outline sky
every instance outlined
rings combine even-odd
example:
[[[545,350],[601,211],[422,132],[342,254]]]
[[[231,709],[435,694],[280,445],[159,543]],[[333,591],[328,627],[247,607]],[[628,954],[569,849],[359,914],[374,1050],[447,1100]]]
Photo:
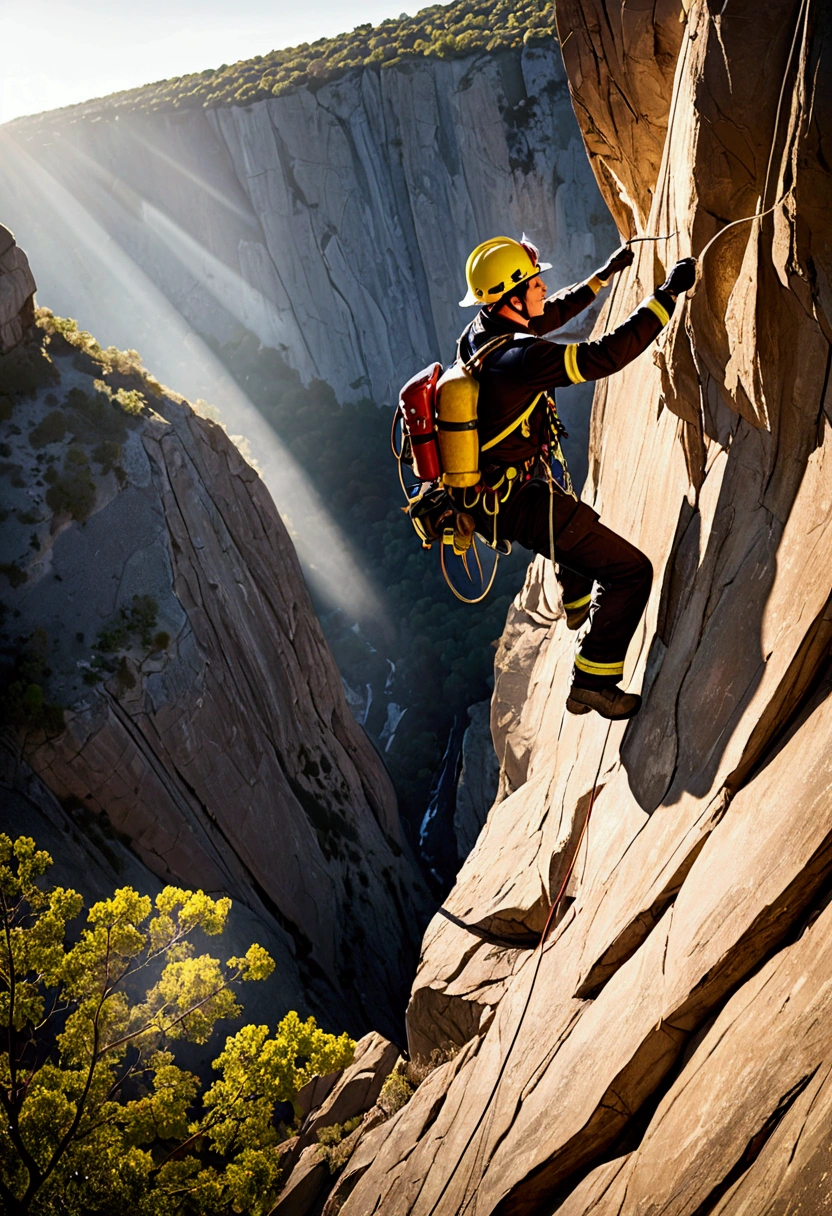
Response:
[[[432,0],[364,0],[317,0],[311,5],[288,0],[0,0],[0,27],[5,47],[13,48],[13,54],[5,56],[0,80],[0,124],[19,116],[61,107],[154,81],[227,63],[353,29],[356,25],[417,12]]]

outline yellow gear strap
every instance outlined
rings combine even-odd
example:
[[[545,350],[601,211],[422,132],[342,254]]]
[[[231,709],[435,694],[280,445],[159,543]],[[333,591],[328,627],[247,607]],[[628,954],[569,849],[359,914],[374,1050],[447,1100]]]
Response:
[[[587,674],[596,675],[622,675],[624,668],[624,661],[606,664],[594,662],[586,659],[579,653],[575,658],[575,668]]]
[[[534,399],[524,412],[519,416],[506,428],[495,437],[481,445],[481,451],[486,451],[494,447],[525,422],[526,422],[540,401],[545,396],[545,392],[541,392]]]
[[[581,374],[578,368],[577,361],[577,344],[568,344],[565,349],[564,360],[566,373],[571,382],[575,384],[584,383],[585,379]]]
[[[563,604],[564,609],[571,610],[582,607],[591,602],[591,593],[573,602]]]
[[[653,297],[645,302],[645,307],[649,309],[660,321],[663,327],[669,323],[670,315],[657,298]]]

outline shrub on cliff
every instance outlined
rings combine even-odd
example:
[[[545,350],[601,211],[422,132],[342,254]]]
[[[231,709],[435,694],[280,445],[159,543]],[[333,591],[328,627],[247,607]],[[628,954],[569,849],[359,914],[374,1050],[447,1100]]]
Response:
[[[90,908],[82,932],[69,941],[66,927],[82,913],[83,899],[73,890],[40,885],[52,859],[29,838],[0,835],[0,1062],[0,1198],[5,1211],[53,1216],[99,1213],[157,1216],[238,1212],[262,1216],[274,1203],[279,1172],[279,1110],[313,1074],[330,1072],[351,1062],[355,1044],[344,1034],[336,1038],[290,1012],[271,1036],[265,1026],[246,1026],[229,1038],[213,1066],[221,1076],[203,1093],[200,1078],[178,1066],[169,1047],[177,1040],[206,1044],[217,1022],[242,1012],[232,989],[238,982],[266,979],[274,965],[259,945],[224,964],[194,949],[194,933],[221,934],[231,901],[167,887],[153,900],[126,886]]]

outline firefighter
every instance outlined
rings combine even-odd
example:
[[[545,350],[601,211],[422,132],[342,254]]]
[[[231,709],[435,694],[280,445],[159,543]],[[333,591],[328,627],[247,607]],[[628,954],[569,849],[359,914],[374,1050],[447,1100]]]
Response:
[[[668,322],[678,295],[694,285],[697,263],[690,257],[676,263],[664,283],[614,330],[595,341],[560,344],[537,337],[557,329],[589,305],[611,277],[633,263],[633,251],[624,245],[587,282],[549,299],[540,273],[548,268],[530,243],[497,236],[475,248],[466,265],[468,293],[460,306],[482,306],[459,340],[459,357],[466,361],[488,342],[507,334],[512,339],[486,356],[479,370],[478,424],[482,478],[476,492],[453,490],[454,504],[474,517],[476,528],[487,538],[512,541],[558,562],[568,626],[578,630],[592,614],[591,625],[576,654],[567,710],[576,715],[594,710],[607,719],[630,718],[639,710],[642,698],[619,687],[628,646],[649,598],[653,572],[649,559],[634,546],[603,525],[594,509],[576,498],[567,479],[552,477],[553,460],[562,432],[554,401],[554,389],[606,377],[623,368],[648,347]]]

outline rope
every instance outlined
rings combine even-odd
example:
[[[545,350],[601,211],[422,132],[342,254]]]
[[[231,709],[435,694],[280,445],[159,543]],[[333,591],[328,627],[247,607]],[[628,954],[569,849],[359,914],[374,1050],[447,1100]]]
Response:
[[[495,556],[493,568],[487,585],[482,594],[472,600],[464,596],[454,587],[449,575],[446,566],[444,554],[445,544],[443,537],[440,537],[440,563],[443,575],[448,586],[456,598],[465,604],[477,604],[486,598],[492,588],[496,575],[499,558],[499,552],[495,550]]]
[[[808,13],[809,0],[801,0],[798,10],[798,14],[779,94],[763,190],[759,207],[764,208],[768,194],[783,104],[800,28]],[[705,257],[714,244],[730,230],[739,225],[763,218],[775,211],[793,191],[791,186],[781,197],[768,208],[756,210],[754,214],[737,219],[727,224],[709,240],[698,256],[701,277]],[[677,98],[675,95],[671,119],[668,127],[667,144],[669,149]],[[624,243],[629,245],[638,241],[668,239],[663,237],[649,238],[635,238]],[[666,171],[662,194],[666,198],[666,185],[668,174]],[[685,55],[687,50],[688,39],[685,44]],[[669,156],[667,162],[669,172]],[[678,235],[675,231],[671,236]]]
[[[787,80],[791,70],[791,65],[801,21],[808,10],[808,0],[801,0],[797,20],[779,96],[775,119],[773,138],[768,161],[761,205],[765,206],[776,144],[777,132],[779,128],[780,118]]]
[[[406,500],[410,503],[412,497],[405,484],[403,466],[403,456],[406,439],[403,420],[397,407],[393,416],[390,439],[391,451],[397,463],[397,469],[400,486]],[[397,425],[402,422],[401,448],[397,450],[395,438]]]
[[[784,202],[791,192],[791,186],[773,205],[763,212],[757,212],[750,216],[740,218],[729,223],[712,237],[700,253],[697,260],[700,264],[700,274],[701,272],[701,264],[704,260],[705,256],[715,242],[732,228],[743,223],[752,222],[757,219],[762,219],[773,211]]]
[[[635,243],[648,242],[654,242],[664,240],[668,240],[678,235],[678,230],[675,230],[673,233],[656,236],[652,236],[632,237],[623,243],[628,246]]]
[[[596,798],[598,784],[611,728],[611,722],[608,723],[594,780],[586,817],[575,849],[555,900],[551,904],[545,926],[535,949],[536,956],[528,992],[512,1038],[504,1055],[498,1074],[488,1098],[459,1158],[462,1162],[481,1126],[486,1113],[490,1110],[501,1083],[528,1009],[539,972],[545,943],[550,929],[556,917],[574,869],[580,849],[586,835]],[[457,1172],[455,1168],[445,1182],[428,1215],[433,1216]],[[476,1194],[475,1190],[461,1210],[460,1216],[464,1215]],[[466,1191],[471,1179],[469,1175]]]

